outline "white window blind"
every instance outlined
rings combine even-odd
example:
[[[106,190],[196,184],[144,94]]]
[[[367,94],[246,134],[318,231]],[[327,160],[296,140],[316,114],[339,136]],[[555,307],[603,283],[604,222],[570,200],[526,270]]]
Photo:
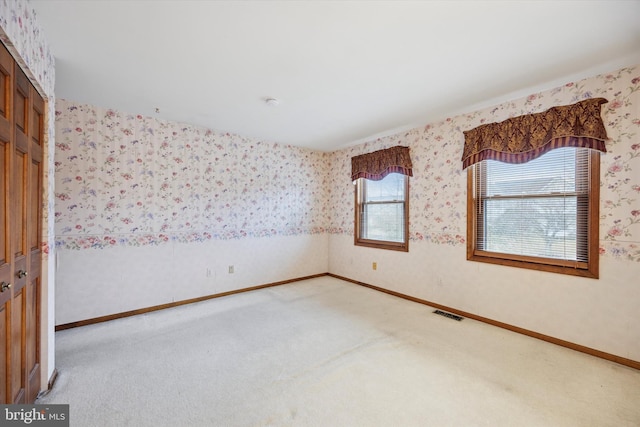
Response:
[[[358,179],[360,208],[360,239],[394,242],[405,242],[405,202],[406,176],[398,173],[391,173],[381,180],[373,181],[362,178]]]
[[[477,224],[476,228],[477,250],[528,257],[538,257],[588,263],[589,203],[589,150],[581,148],[561,148],[552,150],[540,157],[524,164],[511,164],[490,160],[485,160],[474,165],[474,193]]]

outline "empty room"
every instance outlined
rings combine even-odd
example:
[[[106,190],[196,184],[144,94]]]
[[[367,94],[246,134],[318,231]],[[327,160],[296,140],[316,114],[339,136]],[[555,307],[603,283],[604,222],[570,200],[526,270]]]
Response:
[[[578,1],[414,1],[0,0],[0,399],[1,425],[162,426],[640,426],[640,0]]]

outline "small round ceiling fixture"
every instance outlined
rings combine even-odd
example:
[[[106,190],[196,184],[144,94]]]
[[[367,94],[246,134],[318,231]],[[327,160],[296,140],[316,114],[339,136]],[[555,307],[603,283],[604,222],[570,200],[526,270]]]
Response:
[[[267,98],[266,97],[265,102],[268,106],[273,107],[277,106],[281,103],[280,102],[278,99],[274,98]]]

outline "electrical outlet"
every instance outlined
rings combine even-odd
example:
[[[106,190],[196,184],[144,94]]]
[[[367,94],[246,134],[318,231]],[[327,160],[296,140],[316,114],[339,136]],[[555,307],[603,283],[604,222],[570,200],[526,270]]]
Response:
[[[233,265],[229,265],[228,269],[228,273],[231,274],[235,273],[234,272],[234,267]]]
[[[377,270],[377,262],[373,262],[372,267],[373,270]]]

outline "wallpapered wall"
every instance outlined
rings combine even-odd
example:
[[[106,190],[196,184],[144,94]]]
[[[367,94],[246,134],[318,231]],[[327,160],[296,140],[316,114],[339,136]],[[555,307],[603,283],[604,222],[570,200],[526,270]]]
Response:
[[[0,4],[0,39],[9,49],[18,63],[36,88],[52,106],[55,102],[54,86],[55,82],[55,59],[50,49],[43,32],[37,20],[35,12],[26,1],[15,0],[2,0]],[[46,191],[44,199],[43,220],[44,224],[42,237],[43,259],[49,273],[48,278],[53,289],[54,269],[48,260],[49,248],[49,242],[53,241],[54,235],[54,223],[49,214],[53,212],[54,208],[53,190],[54,186],[53,171],[53,158],[55,134],[54,115],[54,108],[49,108],[45,124],[47,131],[44,155],[44,187]]]
[[[253,141],[236,135],[218,133],[202,128],[59,100],[57,104],[56,181],[56,242],[58,247],[68,249],[102,248],[117,245],[137,246],[161,244],[168,241],[188,242],[209,240],[324,233],[328,220],[327,190],[324,184],[327,154],[290,146]]]
[[[640,67],[636,66],[572,83],[489,108],[454,117],[403,133],[334,152],[331,157],[330,200],[333,215],[330,223],[329,270],[333,273],[579,344],[640,361],[640,325],[636,322],[640,288],[638,280],[640,273]],[[463,131],[485,123],[501,121],[513,116],[543,111],[553,106],[570,104],[589,97],[605,97],[609,102],[602,107],[602,115],[608,134],[607,153],[601,156],[600,280],[595,280],[466,261],[466,171],[462,171],[460,158],[464,141]],[[410,243],[409,254],[353,246],[353,186],[349,179],[350,157],[395,145],[411,146],[414,174],[410,181]],[[377,270],[372,271],[372,262],[377,262]]]
[[[57,324],[65,323],[324,272],[328,270],[327,226],[330,213],[326,180],[329,154],[291,146],[267,143],[184,124],[160,120],[58,99],[56,106],[56,203],[55,216],[58,257]]]
[[[56,242],[58,247],[69,249],[101,248],[116,245],[154,245],[170,240],[186,242],[219,239],[324,233],[327,227],[332,234],[353,235],[353,187],[350,179],[350,157],[394,145],[410,145],[415,174],[411,181],[411,240],[454,245],[466,245],[466,173],[461,170],[462,132],[479,125],[575,102],[589,97],[604,97],[610,101],[603,105],[602,115],[608,131],[607,154],[602,157],[601,222],[601,255],[640,262],[640,125],[640,71],[636,68],[626,68],[615,72],[574,83],[492,108],[449,119],[394,136],[327,154],[290,146],[253,141],[236,135],[216,133],[206,129],[59,100],[57,104],[56,181]]]
[[[0,0],[0,38],[37,89],[52,107],[55,102],[54,88],[55,80],[55,59],[37,19],[35,12],[27,1],[17,0]],[[55,272],[54,257],[50,256],[54,249],[48,245],[54,238],[54,224],[52,215],[54,208],[53,187],[54,189],[53,166],[55,133],[54,120],[54,108],[48,108],[45,123],[46,130],[43,167],[44,180],[43,215],[43,234],[41,238],[43,253],[43,271],[41,284],[43,304],[41,308],[41,349],[43,353],[42,364],[43,364],[41,384],[46,385],[55,367],[54,331],[55,303]]]
[[[350,174],[350,157],[394,145],[410,145],[415,174],[411,181],[410,204],[411,240],[415,242],[424,240],[438,244],[466,245],[466,172],[462,172],[460,159],[464,142],[463,132],[485,123],[498,122],[514,116],[543,111],[553,106],[570,104],[586,98],[603,97],[610,101],[602,106],[602,115],[610,139],[607,143],[607,154],[602,157],[601,208],[601,255],[619,257],[640,263],[640,70],[636,66],[531,95],[526,98],[428,125],[402,134],[380,139],[333,153],[331,183],[331,204],[334,208],[330,228],[332,233],[353,235],[353,221],[352,184],[343,178]]]
[[[52,96],[54,92],[55,76],[55,59],[46,40],[45,35],[38,22],[36,14],[28,2],[17,0],[0,0],[0,7],[0,38],[4,43],[13,48],[19,55],[18,61],[32,81],[41,88],[47,96]]]

